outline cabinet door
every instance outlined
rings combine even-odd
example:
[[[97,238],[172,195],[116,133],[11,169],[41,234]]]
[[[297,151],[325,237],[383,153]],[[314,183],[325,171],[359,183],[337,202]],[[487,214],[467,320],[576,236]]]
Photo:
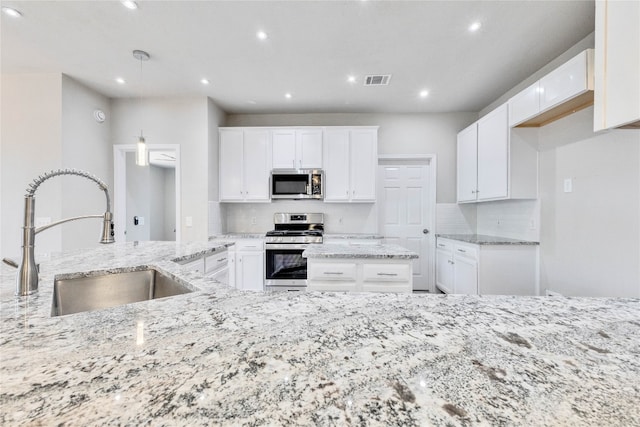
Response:
[[[476,260],[471,259],[459,256],[454,256],[453,264],[454,268],[454,276],[453,293],[457,294],[476,295],[478,294],[478,264]]]
[[[351,131],[350,164],[351,174],[351,200],[358,201],[375,202],[376,198],[376,178],[377,156],[377,131],[368,129],[366,130],[355,130]]]
[[[636,129],[640,126],[640,82],[640,72],[640,1],[622,1],[604,0],[596,2],[595,51],[594,131],[607,129],[635,123]]]
[[[327,202],[343,202],[348,201],[350,197],[349,164],[349,130],[328,130],[325,135],[324,148],[324,163],[325,195],[324,200]]]
[[[508,114],[508,105],[504,104],[478,121],[478,127],[477,199],[482,200],[508,198],[509,137]]]
[[[257,291],[264,291],[264,251],[248,251],[246,252],[238,252],[236,257],[237,261],[237,265],[236,286],[239,289]]]
[[[535,82],[535,83],[522,91],[509,100],[509,123],[510,127],[514,127],[530,118],[532,118],[540,112],[540,87],[539,82]]]
[[[442,291],[446,293],[453,293],[453,274],[452,253],[451,251],[438,249],[436,252],[436,286]]]
[[[296,167],[303,169],[321,169],[323,165],[322,134],[322,129],[305,129],[296,131],[296,153],[297,163]]]
[[[219,178],[220,188],[220,201],[238,201],[243,200],[244,196],[243,177],[243,130],[220,130],[220,147],[219,168],[220,174]]]
[[[588,89],[587,72],[587,51],[583,51],[578,55],[540,79],[540,111],[544,111],[557,105],[584,92]]]
[[[269,201],[269,182],[271,166],[269,139],[269,132],[265,130],[248,130],[244,132],[244,182],[245,200],[250,201]]]
[[[271,132],[272,138],[272,169],[289,169],[298,167],[296,163],[296,134],[295,130],[275,130]]]
[[[458,202],[463,202],[476,201],[477,179],[477,124],[475,123],[460,132],[457,137],[457,198]]]

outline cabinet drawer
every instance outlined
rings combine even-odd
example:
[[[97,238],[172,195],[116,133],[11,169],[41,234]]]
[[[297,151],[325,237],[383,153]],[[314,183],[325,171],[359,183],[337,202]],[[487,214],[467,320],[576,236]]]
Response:
[[[201,257],[186,263],[181,264],[183,265],[181,266],[185,269],[199,273],[204,273],[204,261],[202,257]]]
[[[259,251],[263,250],[263,243],[264,243],[262,239],[239,239],[235,241],[235,245],[236,251],[253,251],[251,250]]]
[[[454,242],[447,240],[438,238],[437,241],[436,248],[440,250],[448,251],[452,251],[454,247]]]
[[[209,273],[218,270],[227,266],[228,264],[229,254],[227,250],[226,250],[210,255],[205,258],[205,273]]]
[[[348,281],[352,281],[356,280],[356,264],[352,263],[312,263],[308,265],[308,278],[311,280],[327,280]]]
[[[378,282],[382,281],[387,282],[400,282],[398,281],[407,282],[410,278],[410,266],[407,264],[363,264],[363,281],[374,281]]]
[[[479,255],[479,249],[477,245],[472,245],[456,244],[454,250],[454,254],[457,256],[462,256],[470,258],[477,260]]]

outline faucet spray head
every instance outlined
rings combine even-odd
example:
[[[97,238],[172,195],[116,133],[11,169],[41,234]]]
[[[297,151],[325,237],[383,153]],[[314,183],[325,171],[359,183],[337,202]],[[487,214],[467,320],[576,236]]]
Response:
[[[105,244],[114,243],[115,241],[114,236],[114,232],[112,228],[113,225],[112,220],[112,212],[105,212],[103,222],[102,236],[101,237],[100,243]]]

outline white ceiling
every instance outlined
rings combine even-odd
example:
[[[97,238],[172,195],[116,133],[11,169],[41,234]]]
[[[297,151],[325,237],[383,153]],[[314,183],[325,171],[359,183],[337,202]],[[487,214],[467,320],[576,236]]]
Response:
[[[1,68],[3,73],[62,72],[110,97],[169,96],[208,96],[229,113],[333,112],[433,112],[478,111],[591,33],[594,28],[594,1],[361,1],[138,1],[139,8],[131,12],[118,1],[1,1],[3,6],[13,6],[24,14],[19,20],[2,15]],[[390,85],[383,87],[363,87],[363,77],[368,74],[392,74]],[[134,49],[147,50],[152,59],[142,64],[131,56]],[[482,21],[482,28],[474,34],[466,30],[473,21]],[[270,35],[264,42],[255,38],[259,29]],[[128,82],[121,86],[113,80],[120,75]],[[423,100],[417,94],[426,88],[430,95]],[[347,75],[356,75],[356,83],[347,83]],[[210,86],[201,85],[201,78],[210,79]],[[292,93],[292,99],[284,99],[285,92]]]

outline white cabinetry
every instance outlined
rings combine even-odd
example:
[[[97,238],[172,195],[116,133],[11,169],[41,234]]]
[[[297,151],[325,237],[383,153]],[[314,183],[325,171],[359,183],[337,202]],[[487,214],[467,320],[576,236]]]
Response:
[[[457,203],[475,202],[508,199],[537,199],[537,168],[538,164],[537,141],[537,134],[530,129],[510,129],[508,125],[508,104],[504,104],[460,132],[457,138]]]
[[[540,127],[581,109],[593,104],[593,92],[594,86],[593,81],[593,59],[594,53],[593,49],[587,49],[549,73],[536,82],[513,97],[509,101],[509,126],[532,127]]]
[[[388,292],[409,293],[413,291],[412,278],[412,264],[410,259],[387,259],[351,258],[347,259],[323,258],[309,258],[307,262],[308,274],[307,286],[308,290],[317,291],[364,292]]]
[[[233,253],[234,258],[233,263],[235,266],[235,271],[231,273],[236,288],[241,290],[264,291],[264,256],[263,241],[260,239],[240,239],[236,241]]]
[[[504,245],[498,244],[478,245],[438,237],[437,241],[436,260],[436,286],[445,293],[459,294],[484,295],[498,294],[507,295],[537,295],[536,273],[537,267],[537,245]]]
[[[595,92],[594,131],[619,127],[640,129],[640,1],[597,0],[596,5],[595,44]]]
[[[322,158],[323,154],[322,145],[322,138],[323,134],[321,128],[306,128],[302,129],[275,129],[271,131],[272,135],[272,169],[321,169],[323,165]]]
[[[376,198],[377,137],[377,127],[373,128],[327,128],[325,132],[324,151],[325,193],[325,202],[375,202]]]
[[[253,130],[245,129],[227,129],[221,128],[219,132],[220,136],[220,161],[219,165],[220,175],[220,202],[270,202],[269,189],[269,181],[271,166],[270,136],[268,130],[257,129]]]

